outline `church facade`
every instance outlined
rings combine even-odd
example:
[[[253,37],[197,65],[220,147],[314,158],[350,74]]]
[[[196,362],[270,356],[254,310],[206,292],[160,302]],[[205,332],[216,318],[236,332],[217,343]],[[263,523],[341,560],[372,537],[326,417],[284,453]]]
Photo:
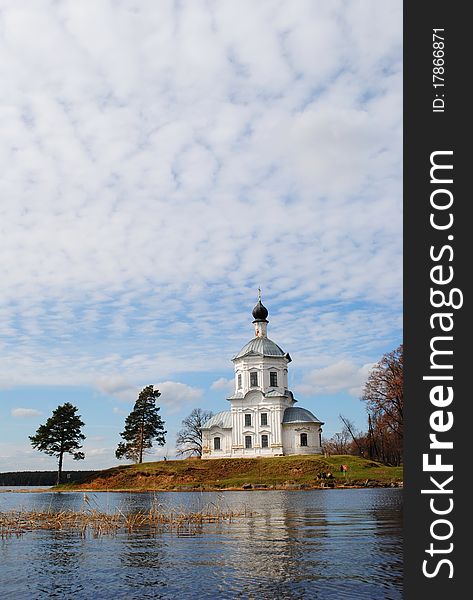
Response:
[[[229,398],[230,410],[217,413],[202,426],[202,459],[271,456],[278,456],[294,454],[321,454],[321,435],[323,423],[307,409],[295,406],[297,401],[288,387],[288,366],[291,361],[291,356],[267,337],[268,312],[259,299],[252,312],[255,337],[243,347],[233,359],[235,374],[235,391]]]

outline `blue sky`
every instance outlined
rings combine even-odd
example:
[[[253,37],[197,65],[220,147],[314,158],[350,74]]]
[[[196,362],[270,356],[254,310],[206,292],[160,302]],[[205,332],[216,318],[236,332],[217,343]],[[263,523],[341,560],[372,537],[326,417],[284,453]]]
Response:
[[[55,469],[55,460],[31,449],[28,438],[59,403],[74,402],[86,423],[85,461],[66,460],[65,467],[90,469],[112,466],[124,419],[142,387],[152,383],[161,390],[161,412],[168,430],[167,445],[148,457],[173,456],[175,435],[181,420],[195,407],[225,411],[233,375],[231,358],[252,337],[251,312],[260,284],[270,315],[269,336],[291,354],[290,384],[298,400],[324,421],[327,437],[340,430],[339,413],[350,416],[361,429],[366,422],[360,391],[373,363],[402,342],[402,305],[402,4],[396,1],[189,1],[84,0],[0,2],[0,229],[0,470]]]

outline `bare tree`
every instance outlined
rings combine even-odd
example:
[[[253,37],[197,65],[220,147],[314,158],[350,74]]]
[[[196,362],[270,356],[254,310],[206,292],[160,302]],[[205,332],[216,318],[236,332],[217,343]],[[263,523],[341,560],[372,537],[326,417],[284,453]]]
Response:
[[[367,408],[370,413],[378,416],[386,415],[388,425],[392,431],[396,431],[401,438],[403,435],[403,406],[404,402],[403,389],[403,347],[401,344],[396,350],[383,356],[383,357],[374,367],[369,376],[364,389],[362,399],[367,402]]]
[[[365,402],[369,417],[368,445],[371,457],[379,460],[387,464],[400,464],[402,460],[403,420],[404,403],[403,386],[403,348],[401,344],[397,349],[383,356],[381,360],[377,363],[371,372],[365,385],[362,398]]]
[[[202,433],[201,426],[214,415],[211,411],[205,411],[200,408],[196,408],[181,422],[182,428],[177,434],[176,442],[177,452],[179,455],[202,456]]]
[[[339,417],[343,425],[342,431],[334,434],[330,439],[324,441],[323,447],[325,453],[337,455],[356,455],[365,456],[366,452],[366,434],[357,431],[352,421],[340,414]]]
[[[365,452],[363,443],[364,435],[356,430],[354,425],[352,421],[340,414],[339,417],[342,422],[344,426],[343,431],[350,436],[352,440],[352,444],[356,449],[357,453],[361,456],[364,456]]]
[[[344,429],[340,432],[335,433],[332,437],[327,440],[324,440],[323,445],[323,451],[329,454],[342,455],[349,453],[350,445],[350,438],[348,432]]]

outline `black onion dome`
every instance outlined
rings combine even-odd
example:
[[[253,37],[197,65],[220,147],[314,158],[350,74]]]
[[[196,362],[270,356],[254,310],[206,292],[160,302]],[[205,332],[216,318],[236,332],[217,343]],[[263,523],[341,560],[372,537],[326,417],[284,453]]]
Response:
[[[259,300],[252,312],[254,319],[258,321],[265,321],[268,315],[268,311],[261,302],[261,300]]]

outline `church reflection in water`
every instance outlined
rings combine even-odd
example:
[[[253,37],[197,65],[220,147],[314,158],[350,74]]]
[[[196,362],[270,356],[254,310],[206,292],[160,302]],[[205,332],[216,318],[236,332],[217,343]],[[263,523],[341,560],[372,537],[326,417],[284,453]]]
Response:
[[[370,491],[362,490],[319,490],[315,492],[254,492],[242,494],[245,498],[234,498],[234,506],[251,500],[253,514],[233,522],[207,525],[180,535],[176,533],[163,536],[132,536],[122,542],[119,552],[122,567],[141,571],[141,580],[149,585],[159,585],[169,593],[178,589],[214,591],[215,597],[252,597],[256,594],[264,598],[301,597],[310,592],[322,598],[383,598],[378,589],[391,589],[389,598],[401,598],[402,580],[402,551],[400,511],[400,495],[386,503]],[[358,495],[355,502],[353,492]]]
[[[397,489],[329,489],[304,491],[263,491],[208,493],[164,493],[96,494],[89,502],[98,510],[120,511],[125,514],[150,509],[150,503],[157,503],[171,511],[199,511],[211,506],[224,512],[233,511],[242,515],[229,521],[157,533],[143,528],[128,532],[82,538],[75,532],[36,531],[0,545],[0,558],[2,566],[2,597],[14,597],[12,590],[24,589],[26,598],[101,598],[105,599],[164,598],[174,600],[200,598],[297,598],[402,600],[402,491]],[[26,494],[23,501],[32,507],[56,511],[82,508],[83,494]]]

